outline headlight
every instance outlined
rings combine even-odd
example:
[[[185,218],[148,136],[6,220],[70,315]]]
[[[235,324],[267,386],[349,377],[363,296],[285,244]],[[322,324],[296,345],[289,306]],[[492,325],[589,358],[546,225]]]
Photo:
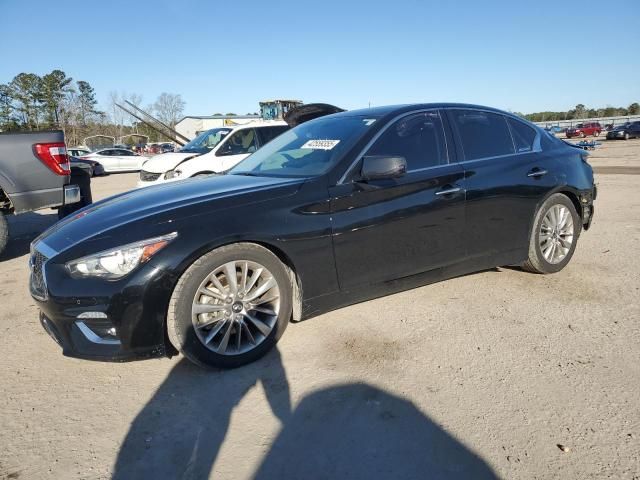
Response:
[[[69,262],[65,265],[73,278],[98,277],[113,280],[125,276],[141,264],[146,262],[156,253],[178,236],[175,232],[167,235],[137,242],[107,250]]]
[[[179,170],[171,170],[167,172],[166,172],[164,176],[165,179],[171,179],[180,177],[182,174],[183,173]]]

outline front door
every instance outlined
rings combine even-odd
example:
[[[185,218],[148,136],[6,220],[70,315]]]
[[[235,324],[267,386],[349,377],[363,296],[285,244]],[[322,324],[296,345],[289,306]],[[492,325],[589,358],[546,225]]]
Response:
[[[330,188],[334,253],[341,287],[343,289],[395,279],[447,265],[463,259],[465,255],[464,238],[465,195],[464,172],[460,165],[450,163],[441,117],[438,111],[428,111],[407,115],[389,125],[364,155],[388,155],[405,157],[407,164],[407,173],[401,178],[360,183],[356,172],[354,180]]]
[[[216,151],[216,165],[212,165],[212,170],[217,171],[225,171],[233,167],[249,155],[257,150],[258,147],[256,131],[252,128],[243,128],[228,135],[223,141]]]

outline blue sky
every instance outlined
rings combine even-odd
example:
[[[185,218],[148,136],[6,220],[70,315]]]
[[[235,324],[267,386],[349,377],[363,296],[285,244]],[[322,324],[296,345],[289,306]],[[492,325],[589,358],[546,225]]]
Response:
[[[21,71],[43,74],[58,67],[77,80],[88,80],[95,88],[102,107],[106,108],[109,90],[142,94],[144,105],[152,102],[162,91],[181,94],[186,102],[186,114],[203,115],[219,112],[247,113],[258,110],[257,101],[269,98],[294,98],[309,102],[323,101],[349,109],[367,106],[428,101],[453,101],[478,103],[516,111],[566,110],[581,102],[591,107],[624,106],[640,99],[640,0],[592,1],[528,1],[326,0],[320,2],[263,0],[223,1],[188,0],[102,1],[0,0],[0,83],[6,83]]]

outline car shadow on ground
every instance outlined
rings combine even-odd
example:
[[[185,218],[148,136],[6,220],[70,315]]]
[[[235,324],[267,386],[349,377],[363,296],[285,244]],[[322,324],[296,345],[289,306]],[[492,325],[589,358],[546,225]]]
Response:
[[[260,361],[239,369],[227,371],[205,371],[184,360],[180,361],[134,420],[117,456],[113,478],[201,479],[209,477],[228,430],[231,414],[250,388],[261,382],[273,414],[281,421],[282,429],[271,445],[254,477],[262,479],[285,478],[324,479],[419,478],[480,479],[497,478],[491,468],[479,457],[418,410],[411,402],[373,386],[361,383],[335,385],[309,394],[292,410],[289,385],[278,351],[274,350]],[[241,446],[234,445],[238,461],[243,461]],[[254,442],[264,441],[257,434]]]
[[[53,211],[52,213],[40,213],[30,212],[14,216],[10,214],[7,218],[9,226],[9,241],[7,247],[0,255],[0,262],[20,257],[29,253],[30,247],[30,243],[39,235],[52,225],[58,220],[57,212]]]

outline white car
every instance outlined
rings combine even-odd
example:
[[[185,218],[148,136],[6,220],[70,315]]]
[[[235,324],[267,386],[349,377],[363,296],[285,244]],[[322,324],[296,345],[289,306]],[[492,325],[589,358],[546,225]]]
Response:
[[[84,156],[90,154],[91,152],[92,151],[87,148],[83,147],[70,147],[72,148],[67,148],[67,152],[69,156],[78,157]]]
[[[137,154],[132,151],[122,148],[106,148],[82,156],[81,158],[93,160],[99,162],[104,168],[105,172],[124,172],[139,171],[146,160],[146,157]]]
[[[144,163],[137,186],[138,188],[150,186],[197,176],[223,172],[234,166],[269,141],[288,130],[289,126],[284,121],[258,121],[236,126],[216,128],[203,132],[186,145],[176,152],[161,154],[152,157]]]

